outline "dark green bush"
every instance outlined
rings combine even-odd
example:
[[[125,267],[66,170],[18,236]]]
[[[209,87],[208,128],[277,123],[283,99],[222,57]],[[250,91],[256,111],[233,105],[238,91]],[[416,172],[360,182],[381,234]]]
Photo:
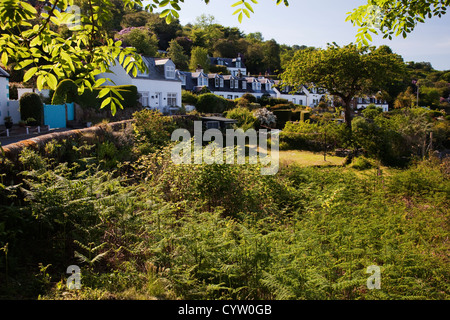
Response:
[[[21,119],[25,121],[29,118],[34,118],[38,124],[43,124],[43,104],[38,94],[34,93],[26,93],[21,96],[19,103],[19,108],[21,115]]]
[[[69,79],[65,79],[59,83],[53,95],[52,102],[53,105],[59,105],[61,104],[75,102],[78,96],[78,88],[74,81]]]
[[[308,111],[302,110],[300,116],[300,121],[305,121],[310,119],[310,112]]]
[[[245,93],[241,98],[248,100],[251,103],[255,103],[257,102],[257,98],[253,95],[250,93]]]
[[[295,109],[294,108],[296,107],[292,104],[288,103],[285,103],[281,104],[277,104],[269,107],[268,109],[273,111],[276,110]]]
[[[106,97],[99,99],[97,97],[100,90],[104,88],[111,87],[117,90],[121,94],[124,99],[121,103],[124,108],[132,108],[138,106],[138,96],[137,87],[133,85],[124,85],[120,86],[103,86],[99,88],[92,90],[86,89],[82,95],[77,97],[75,102],[84,108],[90,108],[99,109],[102,102]]]
[[[184,104],[196,106],[198,100],[198,96],[193,93],[189,91],[183,90],[182,93],[182,103]]]
[[[198,99],[196,107],[197,111],[204,113],[222,113],[227,110],[231,109],[235,106],[233,102],[224,98],[211,93],[207,93],[198,96]]]
[[[281,130],[283,129],[286,123],[286,122],[291,121],[292,110],[281,110],[275,109],[277,110],[272,110],[274,114],[277,118],[277,128]]]

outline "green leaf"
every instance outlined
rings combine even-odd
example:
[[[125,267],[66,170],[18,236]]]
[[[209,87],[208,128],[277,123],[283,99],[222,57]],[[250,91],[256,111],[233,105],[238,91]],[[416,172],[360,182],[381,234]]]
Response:
[[[103,108],[110,104],[112,99],[110,98],[112,97],[109,97],[104,100],[103,101],[100,107],[101,110]]]
[[[104,88],[106,89],[102,89],[99,93],[97,97],[100,98],[102,98],[109,93],[110,93],[110,89],[108,88]]]
[[[27,82],[28,80],[32,78],[33,75],[37,72],[38,68],[37,67],[33,67],[31,68],[24,74],[23,78],[23,82]]]
[[[242,11],[241,11],[238,17],[238,20],[241,24],[242,22],[243,16]]]
[[[48,73],[47,76],[47,83],[49,87],[53,90],[56,90],[57,85],[58,81],[57,83],[57,78],[52,73]]]

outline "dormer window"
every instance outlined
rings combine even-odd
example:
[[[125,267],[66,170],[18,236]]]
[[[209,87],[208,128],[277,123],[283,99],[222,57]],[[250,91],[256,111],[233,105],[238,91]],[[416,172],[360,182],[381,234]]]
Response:
[[[220,86],[220,81],[219,77],[216,77],[215,80],[215,86],[216,88]]]
[[[218,65],[224,65],[224,64],[223,60],[219,59],[218,60]]]
[[[271,90],[271,83],[269,82],[267,82],[265,86],[267,91]]]
[[[202,76],[198,78],[197,82],[198,86],[207,86],[208,84],[208,79],[209,78],[205,77]]]
[[[236,61],[236,68],[241,68],[241,62],[240,61]]]
[[[175,67],[173,66],[166,66],[165,69],[165,76],[167,79],[171,79],[175,78]]]
[[[223,88],[224,86],[224,79],[222,78],[220,78],[220,87]]]
[[[182,85],[186,85],[186,75],[181,74],[180,76],[181,82],[182,80]]]

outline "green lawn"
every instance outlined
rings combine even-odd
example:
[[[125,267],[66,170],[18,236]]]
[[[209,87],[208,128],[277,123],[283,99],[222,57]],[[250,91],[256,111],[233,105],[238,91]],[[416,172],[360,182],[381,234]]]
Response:
[[[345,158],[328,155],[326,157],[326,161],[324,161],[324,153],[316,153],[307,151],[289,150],[279,150],[280,164],[283,165],[296,164],[302,166],[339,166],[343,164],[345,160]]]

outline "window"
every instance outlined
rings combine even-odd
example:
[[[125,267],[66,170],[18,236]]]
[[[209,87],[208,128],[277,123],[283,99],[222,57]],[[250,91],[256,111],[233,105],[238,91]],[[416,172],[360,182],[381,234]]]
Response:
[[[230,88],[233,89],[234,89],[234,81],[232,78],[230,81]]]
[[[299,101],[300,106],[301,105],[303,105],[303,100],[301,98]]]
[[[198,80],[198,86],[207,86],[208,84],[208,79],[205,77],[199,77]]]
[[[294,97],[292,102],[295,104],[296,104],[296,99]]]
[[[239,97],[240,96],[236,95],[235,94],[234,99],[238,99]]]
[[[223,60],[219,59],[218,60],[218,65],[224,65]]]
[[[209,121],[207,122],[206,123],[206,128],[209,129],[220,129],[220,125],[218,121]]]
[[[271,86],[270,82],[267,82],[265,85],[267,91],[271,90]]]
[[[168,93],[167,96],[167,102],[168,106],[177,106],[177,93]]]
[[[238,61],[236,63],[236,68],[241,68],[241,63],[242,62]]]
[[[180,75],[180,78],[182,82],[182,85],[186,85],[186,75]]]
[[[239,81],[237,80],[231,80],[232,84],[234,81],[234,85],[232,85],[232,89],[234,87],[236,89],[240,88],[239,87]]]
[[[165,74],[166,78],[171,78],[169,79],[175,78],[175,67],[173,66],[166,66],[165,69]]]
[[[224,79],[222,78],[220,78],[220,87],[223,88],[224,86]]]
[[[145,107],[149,106],[149,92],[140,92],[141,96],[140,98],[140,102],[143,107]]]
[[[227,99],[233,99],[232,95],[227,95]]]
[[[219,87],[220,85],[220,80],[217,76],[215,79],[215,87]]]
[[[242,81],[242,89],[246,90],[247,88],[247,82],[246,81]]]

